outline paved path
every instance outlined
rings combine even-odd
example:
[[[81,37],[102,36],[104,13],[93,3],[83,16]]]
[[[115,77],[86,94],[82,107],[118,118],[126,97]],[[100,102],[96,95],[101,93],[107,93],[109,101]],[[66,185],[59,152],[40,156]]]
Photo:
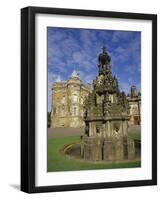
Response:
[[[84,131],[84,128],[48,128],[48,136],[51,137],[49,136],[54,137],[56,137],[61,136],[59,137],[64,136],[72,136],[76,135],[74,136],[79,135],[77,136],[83,135]]]

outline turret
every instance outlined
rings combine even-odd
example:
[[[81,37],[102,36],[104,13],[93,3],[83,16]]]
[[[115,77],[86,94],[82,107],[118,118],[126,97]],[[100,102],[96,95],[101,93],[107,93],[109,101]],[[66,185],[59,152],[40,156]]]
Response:
[[[138,92],[137,91],[136,86],[132,86],[131,89],[131,98],[134,98],[138,96]]]

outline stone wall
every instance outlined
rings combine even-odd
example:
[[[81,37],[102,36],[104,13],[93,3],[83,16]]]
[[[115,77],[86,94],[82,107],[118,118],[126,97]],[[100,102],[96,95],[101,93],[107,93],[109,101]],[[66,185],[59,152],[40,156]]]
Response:
[[[103,161],[101,160],[108,161],[114,161],[131,160],[135,159],[136,155],[134,143],[134,140],[128,138],[126,137],[127,136],[118,138],[108,137],[104,138],[100,137],[90,137],[84,136],[82,140],[81,147],[81,155],[83,159],[91,161]]]

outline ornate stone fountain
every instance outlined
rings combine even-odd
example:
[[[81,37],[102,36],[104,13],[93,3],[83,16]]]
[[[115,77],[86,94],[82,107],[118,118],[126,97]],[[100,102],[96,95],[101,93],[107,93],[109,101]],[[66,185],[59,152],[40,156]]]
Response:
[[[129,106],[124,92],[120,92],[117,77],[113,76],[111,70],[110,57],[106,51],[105,47],[103,47],[103,51],[100,54],[98,58],[98,75],[94,81],[93,79],[93,90],[89,95],[85,103],[85,114],[84,118],[85,124],[85,132],[82,138],[81,145],[81,157],[86,160],[97,161],[105,160],[110,161],[130,160],[134,159],[135,155],[135,148],[134,141],[128,137]]]

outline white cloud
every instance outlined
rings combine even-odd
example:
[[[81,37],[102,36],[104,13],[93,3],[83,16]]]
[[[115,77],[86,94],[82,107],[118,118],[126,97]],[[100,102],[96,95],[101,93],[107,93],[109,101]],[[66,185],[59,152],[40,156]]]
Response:
[[[117,31],[113,33],[112,42],[117,43],[115,42],[123,41],[127,41],[132,40],[133,36],[133,32],[128,31],[130,32],[126,31]]]
[[[84,72],[84,71],[79,70],[78,72],[81,80],[83,80],[81,81],[86,84],[90,84],[94,81],[92,80],[96,78],[96,74],[92,73],[89,74]]]
[[[48,40],[49,42],[49,44],[51,44],[56,41],[56,42],[64,40],[66,38],[66,34],[63,32],[59,30],[54,30],[54,31],[50,28],[49,32],[50,36]],[[53,31],[53,35],[52,33]]]
[[[77,63],[79,63],[83,61],[84,59],[85,61],[85,58],[84,53],[80,52],[74,52],[72,55],[73,60]]]
[[[127,74],[131,75],[135,74],[136,70],[140,67],[135,68],[137,67],[134,65],[129,65],[124,67],[124,72],[129,73]]]

